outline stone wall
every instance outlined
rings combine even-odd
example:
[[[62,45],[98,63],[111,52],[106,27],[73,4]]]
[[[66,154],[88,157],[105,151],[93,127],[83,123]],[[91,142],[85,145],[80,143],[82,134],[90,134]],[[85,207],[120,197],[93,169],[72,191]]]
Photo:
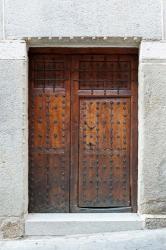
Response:
[[[53,36],[51,37],[64,36],[66,37],[71,36],[100,36],[123,37],[127,36],[130,37],[136,36],[148,39],[161,39],[162,35],[162,27],[161,22],[162,20],[161,1],[151,0],[146,1],[144,0],[100,0],[81,0],[77,1],[73,0],[37,0],[33,1],[21,0],[5,0],[4,7],[4,19],[5,39],[15,39],[27,37],[46,37]]]
[[[143,214],[166,214],[166,142],[166,43],[160,42],[142,42],[140,50],[139,79],[139,153],[138,157],[139,161],[139,176],[138,180],[139,188],[139,212]]]
[[[4,25],[3,20],[3,0],[0,0],[0,41],[3,37],[3,29]]]
[[[27,58],[26,43],[23,41],[7,41],[3,42],[0,42],[0,232],[1,236],[7,237],[7,235],[20,235],[20,222],[24,217],[24,215],[27,211],[27,198],[28,200],[27,191],[28,170],[27,157],[28,157],[27,150],[27,144],[28,140],[27,135],[28,133],[27,124]],[[11,233],[10,228],[13,228]]]
[[[163,221],[166,217],[158,216],[166,213],[166,158],[165,154],[166,148],[166,42],[159,40],[166,38],[166,12],[162,7],[166,7],[166,0],[161,1],[151,0],[116,0],[104,1],[95,0],[91,1],[83,0],[79,1],[69,0],[52,0],[48,1],[44,0],[27,1],[23,0],[0,0],[0,110],[0,224],[0,237],[6,238],[19,237],[24,234],[24,220],[28,210],[28,97],[28,72],[27,45],[32,46],[71,46],[75,47],[82,46],[98,47],[107,46],[133,46],[140,47],[139,82],[139,144],[138,187],[138,213],[143,214],[151,214],[156,215],[157,220],[153,216],[153,228],[160,219],[160,224],[166,225]],[[76,36],[72,43],[69,42],[70,38],[61,39],[56,37],[72,37]],[[112,37],[105,41],[102,36]],[[81,36],[90,37],[82,41]],[[56,36],[55,41],[48,38]],[[147,219],[149,228],[151,218]],[[93,39],[94,35],[98,39]]]
[[[163,39],[166,39],[166,0],[163,0],[161,1],[162,5],[162,22],[163,34],[162,38],[163,36]]]

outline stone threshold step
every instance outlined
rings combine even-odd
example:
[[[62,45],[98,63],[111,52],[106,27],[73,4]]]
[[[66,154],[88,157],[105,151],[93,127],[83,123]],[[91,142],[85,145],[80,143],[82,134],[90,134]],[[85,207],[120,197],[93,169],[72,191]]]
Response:
[[[25,222],[25,236],[57,236],[64,235],[87,234],[111,232],[123,231],[138,230],[143,229],[143,220],[138,214],[134,213],[75,213],[54,213],[52,214],[45,213],[41,214],[29,214]]]

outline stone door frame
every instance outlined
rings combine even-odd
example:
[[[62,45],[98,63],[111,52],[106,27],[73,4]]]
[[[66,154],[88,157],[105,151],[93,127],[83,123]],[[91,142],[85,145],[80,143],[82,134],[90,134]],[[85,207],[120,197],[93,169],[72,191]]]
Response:
[[[2,237],[16,237],[24,235],[24,223],[28,213],[28,116],[28,69],[27,42],[22,40],[0,41],[0,64],[1,76],[0,81],[1,87],[0,91],[1,107],[1,121],[0,125],[1,147],[1,160],[0,165],[1,169],[0,182],[0,199],[2,206],[0,206],[0,229]],[[166,193],[166,185],[165,181],[166,175],[165,171],[166,161],[165,155],[166,141],[166,106],[165,102],[166,98],[166,43],[158,41],[142,41],[139,47],[140,56],[139,57],[139,92],[138,105],[139,109],[138,118],[139,122],[138,125],[139,134],[138,143],[138,214],[145,216],[148,227],[155,227],[165,225]],[[93,42],[89,46],[93,46]]]

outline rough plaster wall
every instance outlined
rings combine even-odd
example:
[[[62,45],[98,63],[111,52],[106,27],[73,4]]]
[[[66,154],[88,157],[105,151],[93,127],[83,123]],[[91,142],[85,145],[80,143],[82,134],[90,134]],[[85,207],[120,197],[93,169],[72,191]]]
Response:
[[[23,218],[15,217],[3,217],[5,218],[0,218],[0,241],[1,239],[5,239],[20,238],[24,233],[24,220]]]
[[[0,39],[4,38],[3,37],[3,0],[0,0]]]
[[[8,41],[4,42],[0,42],[0,105],[1,109],[0,116],[0,234],[9,235],[16,233],[17,223],[17,219],[12,219],[12,217],[23,217],[27,210],[27,179],[28,174],[27,157],[27,114],[27,68],[26,45],[24,42],[13,42]],[[10,217],[11,222],[4,220],[5,217]],[[14,230],[10,230],[11,226]]]
[[[141,48],[139,72],[139,158],[139,179],[138,183],[139,187],[139,212],[146,214],[166,214],[166,140],[166,43],[159,43],[143,42]]]
[[[25,0],[5,0],[5,29],[7,38],[27,37],[64,36],[106,36],[119,37],[130,36],[128,37],[136,36],[145,38],[160,39],[161,37],[161,1],[151,0],[146,1],[144,0],[95,0],[90,1],[86,0],[41,0],[29,1]]]
[[[163,10],[162,11],[163,16],[162,19],[163,17],[162,23],[163,21],[163,39],[166,39],[166,0],[162,0],[162,6]]]
[[[159,215],[146,214],[142,216],[142,218],[144,222],[144,227],[147,229],[165,228],[166,228],[166,215],[161,214]]]

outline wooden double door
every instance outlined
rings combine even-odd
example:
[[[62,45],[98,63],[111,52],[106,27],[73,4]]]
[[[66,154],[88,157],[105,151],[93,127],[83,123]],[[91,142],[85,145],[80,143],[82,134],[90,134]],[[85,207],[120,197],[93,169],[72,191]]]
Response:
[[[41,49],[35,48],[30,50],[29,57],[30,61],[29,94],[29,212],[123,212],[136,211],[137,189],[137,64],[137,49],[131,49],[50,49]]]

